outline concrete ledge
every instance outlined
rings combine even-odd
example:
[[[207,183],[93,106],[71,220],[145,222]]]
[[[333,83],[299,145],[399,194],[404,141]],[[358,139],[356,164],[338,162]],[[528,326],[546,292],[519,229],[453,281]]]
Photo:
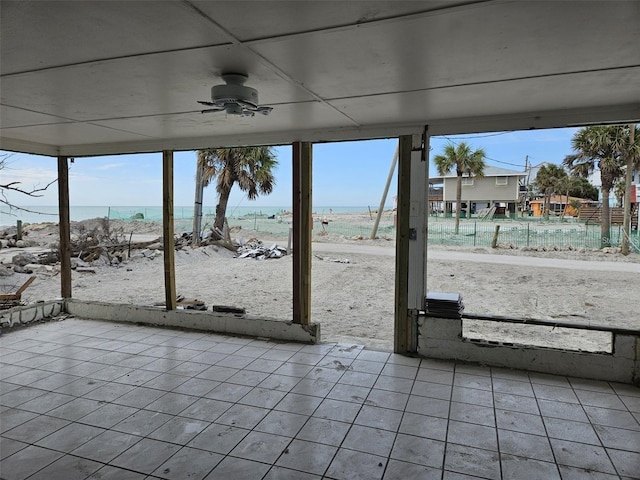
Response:
[[[32,304],[31,305],[15,307],[7,310],[0,311],[0,326],[8,328],[26,324],[59,315],[64,312],[64,302],[61,300],[50,301]]]
[[[613,353],[595,353],[522,345],[509,345],[497,343],[472,342],[464,339],[462,333],[462,321],[455,319],[428,317],[419,317],[418,322],[418,344],[417,353],[422,357],[464,361],[499,367],[503,367],[601,380],[640,384],[640,331],[636,334],[612,332],[613,340]]]
[[[313,323],[305,326],[286,321],[225,313],[184,310],[167,311],[159,308],[98,302],[82,301],[70,299],[65,302],[65,311],[75,316],[90,319],[158,325],[215,332],[220,333],[270,338],[280,340],[310,343],[320,343],[320,324]]]

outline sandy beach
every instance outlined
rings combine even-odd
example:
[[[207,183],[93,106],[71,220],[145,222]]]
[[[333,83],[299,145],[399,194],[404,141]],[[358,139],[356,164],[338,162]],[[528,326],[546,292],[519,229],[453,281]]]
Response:
[[[461,293],[466,313],[609,325],[628,328],[640,328],[638,297],[640,278],[640,256],[588,251],[553,251],[537,252],[506,248],[433,246],[429,248],[427,286],[430,291]],[[348,341],[390,351],[393,344],[394,278],[395,247],[393,239],[386,237],[373,240],[328,234],[318,230],[313,239],[312,282],[312,320],[320,323],[324,341]],[[177,294],[185,298],[203,300],[207,306],[220,305],[243,307],[249,315],[290,320],[292,307],[292,256],[260,261],[250,258],[234,258],[233,252],[218,246],[209,245],[196,248],[183,247],[175,253]],[[122,262],[110,264],[104,256],[84,268],[73,271],[72,284],[74,299],[151,305],[164,300],[162,251],[151,249],[132,251],[131,257]],[[566,329],[465,321],[465,335],[503,341],[534,341],[547,346],[571,345],[581,349],[605,350],[610,347],[610,336]],[[24,227],[32,248],[0,248],[0,260],[3,271],[11,271],[13,257],[20,253],[44,251],[58,240],[55,224],[34,224]],[[24,302],[33,302],[60,297],[59,268],[54,265],[35,269],[36,280],[22,296]],[[152,223],[118,221],[110,225],[135,240],[157,239],[161,232],[160,225]],[[11,293],[28,278],[29,274],[6,272],[0,278],[1,293]],[[256,238],[268,246],[275,243],[286,247],[286,240],[247,230],[233,232],[234,240]],[[356,221],[353,216],[345,215],[339,221]],[[74,224],[72,232],[77,232],[80,225]],[[86,220],[85,227],[95,225]]]

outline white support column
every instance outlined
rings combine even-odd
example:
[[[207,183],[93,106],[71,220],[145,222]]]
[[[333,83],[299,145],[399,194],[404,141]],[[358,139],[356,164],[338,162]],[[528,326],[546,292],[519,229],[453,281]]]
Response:
[[[424,136],[414,135],[412,139],[410,207],[409,224],[410,233],[409,244],[409,271],[408,294],[408,310],[424,310],[425,306],[427,265],[427,243],[428,211],[429,145],[429,137],[426,127]]]
[[[428,201],[428,137],[426,128],[423,135],[401,136],[399,146],[398,201],[398,217],[396,237],[396,268],[394,330],[394,352],[399,353],[414,352],[417,347],[417,320],[418,312],[424,309],[426,285],[427,235]]]

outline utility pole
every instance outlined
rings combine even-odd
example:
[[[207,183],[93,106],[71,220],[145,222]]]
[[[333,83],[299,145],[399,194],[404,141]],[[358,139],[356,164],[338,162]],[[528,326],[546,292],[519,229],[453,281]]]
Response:
[[[398,162],[399,147],[396,148],[389,171],[388,176],[377,213],[373,229],[370,238],[375,240],[379,224],[383,212],[384,206],[392,178],[396,168],[397,160]]]
[[[524,204],[522,208],[526,207],[527,211],[527,216],[528,214],[529,206],[528,201],[529,203],[531,199],[530,190],[530,181],[531,167],[529,164],[528,154],[525,157],[525,167],[526,179]]]

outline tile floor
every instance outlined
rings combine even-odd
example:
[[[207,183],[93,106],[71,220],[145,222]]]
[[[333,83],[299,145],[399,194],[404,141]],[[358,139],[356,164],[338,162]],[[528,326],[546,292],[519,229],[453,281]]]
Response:
[[[68,319],[7,332],[0,338],[0,478],[5,479],[210,479],[447,479],[601,479],[640,478],[640,389],[626,385],[406,357],[344,344],[307,345],[76,319]]]

